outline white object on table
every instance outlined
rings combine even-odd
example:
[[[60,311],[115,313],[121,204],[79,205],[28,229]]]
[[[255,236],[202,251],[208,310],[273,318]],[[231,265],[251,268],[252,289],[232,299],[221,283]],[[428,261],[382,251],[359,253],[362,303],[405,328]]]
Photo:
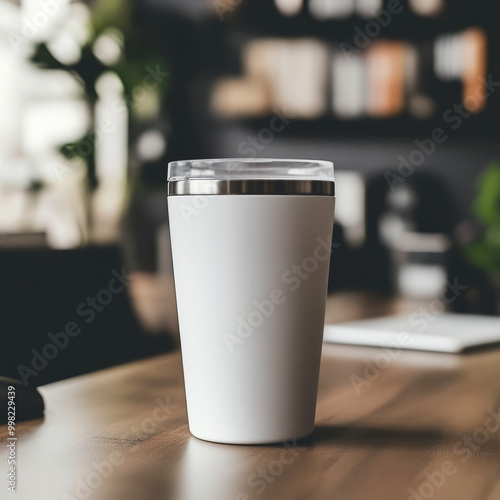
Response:
[[[485,347],[500,343],[500,318],[496,317],[447,313],[435,315],[429,312],[423,314],[418,312],[408,315],[401,315],[343,323],[336,325],[325,325],[324,342],[343,344],[394,348],[451,353],[459,353],[479,347]]]

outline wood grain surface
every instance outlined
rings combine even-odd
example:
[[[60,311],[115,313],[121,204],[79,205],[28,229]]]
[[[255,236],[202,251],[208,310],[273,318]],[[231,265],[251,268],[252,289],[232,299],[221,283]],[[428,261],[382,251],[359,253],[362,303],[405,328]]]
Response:
[[[435,499],[464,500],[500,500],[500,350],[461,356],[395,351],[388,353],[380,349],[324,345],[315,433],[305,441],[267,446],[232,446],[202,442],[190,436],[187,425],[180,354],[174,353],[41,387],[46,403],[46,414],[43,420],[21,423],[18,428],[18,489],[14,498],[30,500],[80,499],[131,500],[181,499],[186,500],[312,499],[371,500]],[[7,471],[7,447],[1,446],[0,470]],[[10,498],[4,482],[1,487],[0,499]],[[1,440],[5,443],[6,427],[0,429]]]

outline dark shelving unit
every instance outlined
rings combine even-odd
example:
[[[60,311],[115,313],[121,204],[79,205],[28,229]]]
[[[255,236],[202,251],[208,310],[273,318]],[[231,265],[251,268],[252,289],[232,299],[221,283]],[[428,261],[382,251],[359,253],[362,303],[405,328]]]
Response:
[[[352,44],[356,28],[363,28],[371,19],[354,15],[344,19],[316,20],[309,14],[307,0],[300,13],[292,17],[283,16],[271,0],[253,0],[241,3],[223,22],[213,20],[208,31],[217,32],[217,39],[231,41],[225,45],[225,53],[219,55],[226,64],[210,69],[212,82],[223,76],[240,75],[242,70],[239,58],[245,44],[254,39],[279,37],[292,39],[297,38],[312,37],[321,40],[330,47],[339,49],[341,42]],[[293,118],[292,125],[287,128],[287,137],[318,137],[327,139],[333,137],[381,138],[420,137],[431,133],[434,128],[439,127],[445,129],[449,126],[443,121],[442,114],[459,101],[460,95],[459,82],[438,82],[437,78],[429,83],[437,106],[431,118],[422,119],[412,116],[406,111],[394,117],[342,119],[334,116],[330,108],[324,116],[310,120]],[[471,27],[481,27],[487,35],[488,51],[488,73],[492,74],[495,81],[500,81],[500,37],[498,33],[497,23],[500,18],[500,6],[486,0],[477,0],[473,2],[462,0],[449,1],[444,13],[437,18],[421,17],[411,11],[408,2],[403,0],[403,12],[393,16],[391,21],[374,40],[396,40],[417,44],[426,43],[431,44],[435,38],[441,35],[459,32]],[[500,114],[500,88],[487,101],[485,109],[467,119],[459,129],[450,131],[450,140],[484,139],[496,140],[498,136],[497,119]],[[214,120],[214,127],[219,123],[239,125],[259,130],[269,121],[270,116],[257,119],[246,119]]]

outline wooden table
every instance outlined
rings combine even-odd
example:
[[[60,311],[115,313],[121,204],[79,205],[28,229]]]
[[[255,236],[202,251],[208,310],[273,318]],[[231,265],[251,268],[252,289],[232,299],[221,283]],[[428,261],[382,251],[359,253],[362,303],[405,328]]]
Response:
[[[158,499],[209,500],[289,499],[394,500],[427,498],[457,500],[500,500],[500,351],[457,356],[411,352],[391,352],[392,356],[379,349],[324,345],[315,434],[304,441],[270,446],[237,446],[213,444],[194,439],[188,432],[179,352],[51,384],[40,389],[47,403],[44,420],[21,423],[18,428],[18,489],[15,498],[24,500],[91,499],[120,500],[154,500]],[[6,471],[7,452],[4,444],[0,453],[1,471]],[[3,480],[0,498],[10,498]],[[7,436],[5,425],[0,431],[3,444]]]

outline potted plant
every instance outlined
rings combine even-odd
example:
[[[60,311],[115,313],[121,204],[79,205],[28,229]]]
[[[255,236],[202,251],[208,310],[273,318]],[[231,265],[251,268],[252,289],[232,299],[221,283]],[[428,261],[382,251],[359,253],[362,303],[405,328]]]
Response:
[[[500,294],[500,161],[495,161],[489,165],[477,180],[477,193],[472,206],[473,213],[482,228],[481,235],[464,247],[465,255],[474,266],[486,273],[493,283],[497,292],[497,304],[499,304]]]

